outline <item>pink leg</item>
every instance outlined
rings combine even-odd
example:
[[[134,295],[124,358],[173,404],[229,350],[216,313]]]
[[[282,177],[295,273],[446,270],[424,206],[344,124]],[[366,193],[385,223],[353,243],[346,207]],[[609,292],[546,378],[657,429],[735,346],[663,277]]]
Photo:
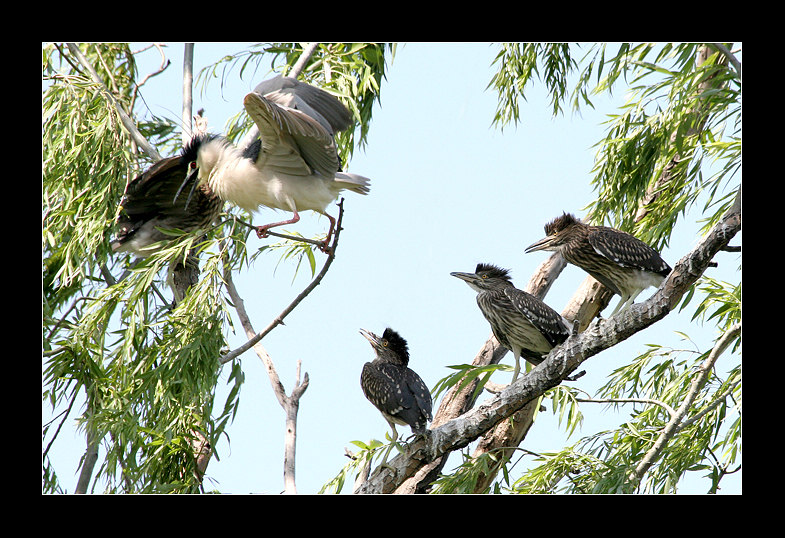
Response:
[[[268,236],[268,232],[270,228],[276,227],[288,224],[292,224],[297,222],[301,219],[298,213],[295,209],[292,219],[275,223],[268,224],[261,226],[257,227],[257,236],[260,238],[264,238]]]
[[[329,245],[336,225],[336,221],[333,217],[326,213],[322,213],[330,220],[330,227],[328,233],[321,250],[324,252],[328,252]]]

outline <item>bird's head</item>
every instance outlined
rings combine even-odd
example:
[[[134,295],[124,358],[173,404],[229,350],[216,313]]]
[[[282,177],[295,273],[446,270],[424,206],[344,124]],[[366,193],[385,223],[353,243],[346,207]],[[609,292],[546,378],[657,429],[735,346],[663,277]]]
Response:
[[[360,332],[370,343],[379,359],[383,360],[404,366],[408,365],[409,359],[408,345],[406,340],[395,331],[390,328],[386,328],[381,337],[380,337],[369,331],[361,328]]]
[[[477,265],[474,273],[458,272],[450,272],[451,275],[464,281],[473,289],[478,292],[500,289],[511,285],[511,282],[508,270],[489,264],[481,263]]]
[[[198,134],[193,137],[183,149],[180,159],[182,164],[186,166],[187,174],[182,184],[175,195],[175,201],[187,185],[191,185],[188,197],[189,203],[196,187],[203,181],[209,178],[219,159],[229,144],[228,140],[220,136],[212,134]]]
[[[546,236],[526,248],[524,252],[528,253],[538,251],[555,251],[570,240],[576,230],[584,226],[579,219],[568,213],[564,214],[547,223],[544,228]]]

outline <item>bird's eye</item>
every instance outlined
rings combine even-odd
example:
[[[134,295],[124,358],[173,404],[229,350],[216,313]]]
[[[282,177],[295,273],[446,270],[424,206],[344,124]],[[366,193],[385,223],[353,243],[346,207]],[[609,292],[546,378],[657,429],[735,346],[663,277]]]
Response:
[[[383,347],[387,347],[388,345],[388,340],[383,340],[382,343]]]
[[[192,171],[193,170],[197,168],[197,164],[196,161],[193,161],[189,163],[189,167]]]
[[[487,279],[487,275],[486,274],[482,274],[481,277],[483,279]]]

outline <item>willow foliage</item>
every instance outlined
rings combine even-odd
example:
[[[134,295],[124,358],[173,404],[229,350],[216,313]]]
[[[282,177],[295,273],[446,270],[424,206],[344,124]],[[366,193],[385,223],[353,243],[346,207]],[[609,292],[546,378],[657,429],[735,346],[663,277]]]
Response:
[[[138,152],[121,124],[116,104],[133,120],[138,88],[135,54],[127,44],[80,44],[79,48],[98,75],[99,83],[62,43],[43,46],[42,147],[42,240],[44,399],[58,415],[44,427],[43,490],[49,492],[67,491],[47,456],[63,425],[76,419],[87,438],[86,458],[102,449],[95,476],[86,476],[94,486],[109,492],[195,492],[203,489],[194,446],[205,439],[214,452],[238,407],[243,376],[238,360],[222,368],[219,358],[226,350],[226,334],[231,328],[230,308],[223,287],[223,272],[240,269],[260,253],[245,251],[249,227],[238,226],[232,215],[223,214],[218,224],[200,234],[184,234],[174,229],[160,251],[140,261],[112,253],[109,245],[119,204],[127,184],[153,160]],[[308,70],[319,72],[318,64],[330,63],[335,81],[331,90],[349,97],[356,113],[368,120],[384,69],[386,45],[323,44]],[[155,117],[137,125],[142,135],[155,145],[162,156],[177,152],[174,122]],[[172,267],[187,261],[191,255],[198,258],[200,277],[181,301],[172,301],[167,282]],[[262,56],[284,54],[287,63],[297,59],[298,44],[261,45],[257,55],[247,58],[243,68],[259,62]],[[223,402],[214,399],[220,376],[231,387]],[[243,54],[227,58],[218,64],[237,65]],[[350,134],[341,147],[348,153],[354,141]]]

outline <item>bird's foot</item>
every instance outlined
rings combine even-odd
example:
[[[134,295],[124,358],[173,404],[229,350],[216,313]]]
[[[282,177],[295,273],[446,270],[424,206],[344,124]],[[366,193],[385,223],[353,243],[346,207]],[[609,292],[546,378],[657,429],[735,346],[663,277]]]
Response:
[[[269,228],[265,226],[260,226],[256,228],[257,238],[262,239],[269,237]]]
[[[320,243],[319,250],[328,255],[330,255],[333,253],[333,249],[331,245],[330,246],[326,240]]]

